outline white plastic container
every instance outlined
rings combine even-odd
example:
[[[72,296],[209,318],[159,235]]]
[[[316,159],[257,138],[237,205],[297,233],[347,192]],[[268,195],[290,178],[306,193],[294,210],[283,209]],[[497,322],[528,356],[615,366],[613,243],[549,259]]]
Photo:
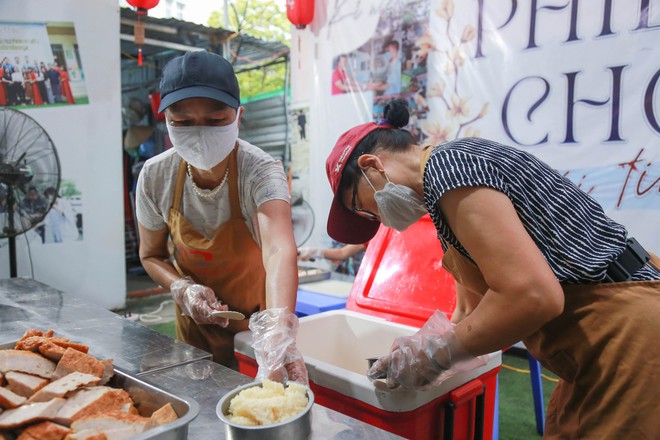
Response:
[[[407,438],[425,439],[450,438],[455,439],[488,438],[492,436],[497,375],[501,364],[501,352],[490,353],[485,366],[458,373],[427,391],[414,392],[397,390],[391,391],[381,382],[372,383],[366,376],[369,358],[387,355],[395,338],[415,333],[437,309],[449,315],[455,306],[455,286],[453,277],[442,269],[442,249],[435,236],[435,229],[429,217],[425,217],[402,233],[382,227],[370,242],[344,309],[327,311],[301,318],[296,344],[304,357],[316,403]],[[235,335],[235,350],[241,373],[254,377],[257,371],[250,331]]]
[[[383,319],[348,310],[336,310],[301,318],[297,341],[297,345],[305,360],[309,375],[309,379],[317,385],[358,400],[374,407],[393,412],[402,412],[413,411],[422,406],[501,365],[501,352],[491,353],[485,366],[465,372],[458,373],[433,389],[422,392],[389,391],[385,386],[375,386],[365,375],[368,368],[367,358],[381,356],[388,353],[392,343],[397,337],[410,335],[416,332],[417,328],[387,321]],[[254,352],[251,346],[251,332],[247,331],[236,334],[235,339],[235,352],[239,354],[240,371],[251,376],[250,368],[256,368]],[[250,366],[241,364],[247,363],[244,357],[252,361]]]

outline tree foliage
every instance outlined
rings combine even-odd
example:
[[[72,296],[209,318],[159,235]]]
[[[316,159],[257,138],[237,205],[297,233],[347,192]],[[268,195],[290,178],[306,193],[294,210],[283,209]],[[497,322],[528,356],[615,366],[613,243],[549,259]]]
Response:
[[[71,180],[62,179],[60,183],[59,192],[60,195],[65,198],[76,196],[83,194],[77,189],[75,182]]]
[[[290,46],[290,24],[286,16],[286,8],[283,0],[232,0],[229,5],[229,29],[253,37],[268,41],[275,41]],[[239,73],[238,78],[242,99],[253,97],[265,93],[283,89],[285,84],[286,67],[284,62],[254,70]],[[225,27],[224,11],[215,10],[211,14],[207,22],[209,27]],[[239,51],[238,56],[242,56]]]

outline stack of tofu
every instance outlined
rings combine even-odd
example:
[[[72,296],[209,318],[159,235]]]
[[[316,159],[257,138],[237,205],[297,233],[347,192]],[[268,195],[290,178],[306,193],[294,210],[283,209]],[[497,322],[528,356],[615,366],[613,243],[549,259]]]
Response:
[[[107,386],[114,373],[112,360],[99,360],[87,354],[89,347],[53,335],[53,331],[28,330],[17,343],[14,349],[0,350],[0,440],[109,440],[124,439],[179,418],[169,403],[147,417],[141,415],[131,397],[125,390]]]

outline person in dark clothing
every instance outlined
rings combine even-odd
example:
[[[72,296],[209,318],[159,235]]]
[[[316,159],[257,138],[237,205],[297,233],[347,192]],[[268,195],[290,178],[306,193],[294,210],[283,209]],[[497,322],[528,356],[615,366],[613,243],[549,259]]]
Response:
[[[41,196],[35,186],[29,187],[25,198],[20,203],[20,208],[22,212],[21,218],[24,223],[23,225],[25,229],[32,227],[36,224],[40,224],[35,229],[41,238],[43,243],[45,240],[45,226],[40,223],[44,216],[48,208],[48,204],[45,198]]]
[[[303,110],[300,110],[297,116],[297,121],[299,129],[300,137],[301,141],[306,139],[306,133],[305,129],[306,123],[306,116]]]
[[[11,64],[3,62],[2,67],[2,76],[0,79],[4,88],[6,101],[6,105],[16,105],[16,101],[15,92],[12,86],[12,77],[11,73],[13,68]]]
[[[56,65],[51,65],[45,74],[49,81],[50,81],[51,87],[55,102],[61,102],[62,100],[60,82],[60,73]]]
[[[14,67],[11,73],[10,77],[10,81],[8,88],[8,100],[11,105],[26,104],[26,97],[24,87],[24,79],[23,75],[20,70],[16,67]]]

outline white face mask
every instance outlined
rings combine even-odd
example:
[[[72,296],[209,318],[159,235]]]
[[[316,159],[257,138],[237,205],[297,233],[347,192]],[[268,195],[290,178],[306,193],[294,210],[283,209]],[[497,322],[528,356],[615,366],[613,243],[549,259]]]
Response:
[[[231,124],[223,126],[172,126],[168,124],[167,127],[171,142],[179,155],[187,162],[194,167],[199,169],[206,170],[212,169],[229,155],[234,147],[237,140],[239,131],[238,126],[239,112],[237,112],[236,118]]]
[[[361,170],[365,178],[374,191],[374,197],[378,207],[379,215],[382,223],[386,226],[402,232],[427,213],[426,206],[422,197],[417,194],[414,190],[404,185],[392,183],[386,175],[387,183],[381,191],[375,189],[362,169]]]

